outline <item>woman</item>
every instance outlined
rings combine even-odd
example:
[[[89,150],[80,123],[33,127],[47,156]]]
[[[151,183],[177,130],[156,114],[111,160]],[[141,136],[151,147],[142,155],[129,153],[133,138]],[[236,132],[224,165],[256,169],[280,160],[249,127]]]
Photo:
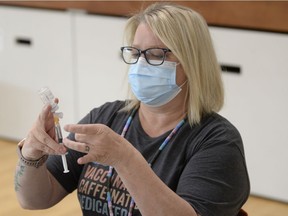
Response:
[[[207,215],[236,216],[249,196],[249,182],[241,137],[237,130],[229,121],[217,114],[223,104],[223,89],[220,71],[206,23],[202,17],[191,9],[176,5],[155,3],[144,11],[129,18],[126,29],[126,46],[121,48],[123,60],[130,65],[128,76],[132,95],[132,100],[111,102],[93,110],[76,125],[67,125],[63,128],[71,134],[63,141],[67,149],[55,143],[53,116],[50,106],[46,106],[25,140],[19,143],[21,153],[15,178],[18,200],[24,208],[38,209],[51,207],[77,188],[79,201],[84,215],[166,215],[192,215]],[[55,154],[66,153],[70,173],[63,175],[61,158]],[[30,165],[40,158],[37,168]],[[46,163],[46,155],[50,156]]]

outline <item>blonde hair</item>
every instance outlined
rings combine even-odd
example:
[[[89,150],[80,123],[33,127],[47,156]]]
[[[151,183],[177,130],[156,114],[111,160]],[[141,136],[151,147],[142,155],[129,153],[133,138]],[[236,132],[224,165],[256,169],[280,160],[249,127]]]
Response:
[[[149,6],[143,11],[131,17],[128,21],[125,30],[125,35],[126,43],[130,45],[132,44],[137,27],[141,23],[147,24],[155,35],[168,47],[177,58],[181,64],[187,77],[188,81],[187,110],[188,120],[191,125],[199,123],[204,115],[214,112],[218,112],[222,108],[224,100],[224,94],[221,76],[221,69],[216,57],[208,27],[206,22],[201,15],[189,8],[182,6],[169,3],[156,3]],[[130,109],[139,105],[139,101],[135,97],[131,96],[132,99],[127,106]]]

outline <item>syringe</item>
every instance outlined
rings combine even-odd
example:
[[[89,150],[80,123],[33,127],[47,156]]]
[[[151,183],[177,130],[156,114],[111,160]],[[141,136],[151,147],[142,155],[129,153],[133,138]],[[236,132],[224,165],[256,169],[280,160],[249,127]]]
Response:
[[[59,108],[57,103],[54,102],[54,96],[48,87],[44,87],[39,90],[39,94],[44,104],[50,104],[52,107],[52,112],[54,117],[55,131],[58,143],[63,145],[63,138],[60,125],[59,122],[59,118],[61,118],[63,117],[63,113],[56,112],[58,109]],[[64,169],[63,173],[67,173],[69,172],[67,163],[66,156],[64,153],[63,155],[61,155],[63,167]]]
[[[59,122],[59,117],[56,115],[54,115],[54,121],[56,134],[58,142],[58,143],[63,145],[63,138],[60,125]],[[62,156],[61,154],[62,162],[64,170],[63,172],[65,173],[69,173],[66,157],[64,153]]]

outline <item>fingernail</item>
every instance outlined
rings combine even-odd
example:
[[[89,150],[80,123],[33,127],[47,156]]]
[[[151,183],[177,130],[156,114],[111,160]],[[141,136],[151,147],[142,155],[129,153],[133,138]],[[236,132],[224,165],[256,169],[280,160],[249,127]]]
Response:
[[[84,159],[80,158],[77,160],[78,164],[83,164],[83,160]]]

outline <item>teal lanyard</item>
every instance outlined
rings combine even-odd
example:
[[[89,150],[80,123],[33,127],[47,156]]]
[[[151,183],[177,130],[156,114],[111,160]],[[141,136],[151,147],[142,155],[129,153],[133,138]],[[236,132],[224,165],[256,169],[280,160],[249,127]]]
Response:
[[[162,151],[167,145],[168,143],[172,138],[178,131],[183,125],[185,123],[185,119],[182,119],[171,132],[160,146],[157,151],[152,158],[149,163],[150,167],[152,167],[152,166]],[[114,216],[113,209],[111,193],[110,191],[111,187],[111,180],[113,173],[114,170],[112,166],[109,166],[109,170],[107,174],[108,181],[107,192],[107,200],[109,212],[109,216]],[[131,124],[131,122],[137,110],[138,109],[133,109],[131,113],[126,122],[121,134],[122,137],[125,137],[126,133],[128,130]],[[132,216],[133,215],[133,211],[135,206],[135,202],[133,198],[131,196],[131,200],[130,202],[128,216]]]

